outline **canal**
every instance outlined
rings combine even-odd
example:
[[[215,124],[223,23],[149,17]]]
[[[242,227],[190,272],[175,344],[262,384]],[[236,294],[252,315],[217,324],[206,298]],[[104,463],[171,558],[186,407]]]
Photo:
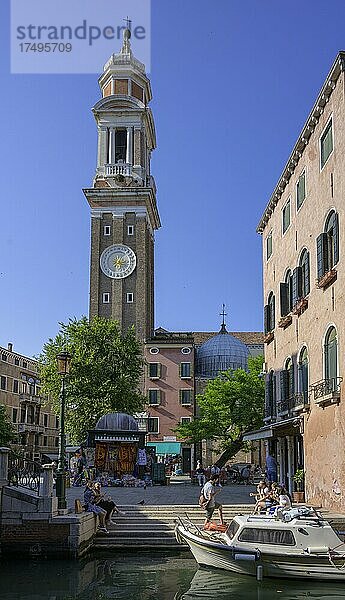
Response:
[[[343,584],[330,584],[305,581],[271,580],[267,579],[260,583],[253,578],[232,574],[228,572],[198,569],[194,560],[185,552],[179,554],[163,553],[141,553],[135,553],[98,555],[78,561],[70,561],[37,559],[8,561],[3,558],[0,563],[0,600],[105,600],[109,599],[124,600],[191,600],[200,598],[212,600],[237,600],[306,599],[345,599],[345,588]]]

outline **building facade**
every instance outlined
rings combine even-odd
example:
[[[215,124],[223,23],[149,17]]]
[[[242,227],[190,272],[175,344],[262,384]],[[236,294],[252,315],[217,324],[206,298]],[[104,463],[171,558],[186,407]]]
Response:
[[[105,66],[99,81],[102,97],[93,108],[98,131],[97,169],[92,187],[83,190],[91,209],[90,317],[101,316],[118,320],[123,332],[134,324],[138,338],[143,340],[153,335],[154,311],[154,231],[161,226],[156,201],[156,186],[150,170],[151,154],[156,145],[154,121],[149,105],[152,96],[150,83],[145,73],[145,67],[133,56],[130,46],[130,32],[126,29],[122,48],[119,54],[113,54]]]
[[[266,389],[265,425],[261,431],[253,433],[251,439],[265,439],[270,450],[276,452],[281,478],[292,492],[294,488],[294,474],[297,469],[304,469],[306,500],[332,508],[345,508],[344,428],[345,418],[344,387],[345,315],[345,209],[344,204],[345,182],[345,54],[341,52],[337,57],[304,126],[260,221],[257,231],[262,235],[263,249]]]
[[[15,446],[23,450],[26,457],[32,459],[40,461],[45,458],[52,460],[57,459],[59,440],[59,425],[58,418],[52,411],[50,407],[40,393],[40,382],[38,374],[38,366],[36,361],[13,351],[13,346],[9,343],[7,348],[0,347],[0,404],[5,405],[8,416],[18,435]]]

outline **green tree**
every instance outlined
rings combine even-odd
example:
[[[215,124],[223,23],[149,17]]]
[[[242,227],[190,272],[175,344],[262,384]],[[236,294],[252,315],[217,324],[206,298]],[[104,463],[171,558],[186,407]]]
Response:
[[[6,409],[4,405],[0,405],[0,446],[5,446],[11,443],[16,438],[16,434],[12,424],[7,415]]]
[[[258,376],[262,370],[263,356],[248,358],[248,371],[241,369],[225,371],[216,378],[208,383],[203,393],[197,396],[197,415],[194,421],[181,425],[177,429],[178,433],[191,443],[201,442],[202,440],[215,441],[218,449],[222,453],[217,462],[218,466],[222,466],[233,456],[246,445],[243,439],[244,434],[262,425],[264,402],[264,379]]]
[[[133,327],[122,335],[117,321],[96,317],[89,322],[85,316],[79,320],[71,318],[67,324],[60,324],[60,331],[54,339],[49,339],[38,358],[43,395],[47,396],[57,414],[60,408],[60,394],[61,378],[57,372],[56,356],[64,349],[72,355],[70,371],[67,382],[66,407],[66,429],[73,443],[80,443],[84,440],[89,429],[93,429],[98,419],[103,415],[110,412],[124,412],[132,414],[143,409],[144,399],[139,389],[144,364],[140,343],[136,340]]]

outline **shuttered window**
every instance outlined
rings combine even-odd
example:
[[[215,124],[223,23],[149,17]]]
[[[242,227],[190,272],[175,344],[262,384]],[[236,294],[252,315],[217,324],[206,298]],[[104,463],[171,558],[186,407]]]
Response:
[[[306,175],[305,171],[303,171],[298,180],[296,188],[296,198],[297,210],[301,207],[303,203],[306,196]]]
[[[301,296],[303,298],[309,294],[310,290],[310,264],[309,253],[305,248],[301,255],[300,261],[301,275]]]
[[[271,292],[268,298],[268,303],[264,308],[264,329],[265,333],[267,333],[273,331],[275,327],[275,298],[273,292]]]
[[[272,230],[267,237],[266,240],[266,259],[268,260],[272,254],[273,249],[272,238]]]
[[[294,269],[292,276],[292,306],[293,308],[302,297],[302,270],[300,266],[299,266]]]
[[[179,398],[181,405],[191,405],[192,401],[192,390],[190,389],[180,389],[179,392]]]
[[[309,382],[309,369],[308,352],[305,346],[301,351],[299,360],[298,369],[298,386],[299,392],[303,394],[303,399],[306,404],[308,398]]]
[[[148,420],[148,433],[159,433],[159,417],[149,417]]]
[[[179,373],[181,378],[191,378],[191,363],[189,362],[181,362],[179,368]]]
[[[332,210],[327,219],[324,232],[317,237],[317,267],[318,279],[319,279],[339,262],[339,219],[338,214]]]
[[[283,234],[284,234],[290,225],[291,221],[291,204],[290,199],[289,199],[284,207],[282,211],[282,230]]]
[[[161,364],[157,362],[153,362],[148,364],[148,377],[152,379],[156,379],[160,378],[161,374]]]
[[[333,150],[333,137],[332,120],[331,118],[325,129],[321,137],[320,142],[320,161],[321,169],[323,168]]]
[[[337,333],[336,329],[332,325],[328,330],[325,340],[324,350],[325,372],[325,379],[327,380],[336,379],[338,376],[338,350]]]
[[[160,404],[161,392],[159,389],[149,389],[148,392],[148,401],[149,405],[158,405]]]

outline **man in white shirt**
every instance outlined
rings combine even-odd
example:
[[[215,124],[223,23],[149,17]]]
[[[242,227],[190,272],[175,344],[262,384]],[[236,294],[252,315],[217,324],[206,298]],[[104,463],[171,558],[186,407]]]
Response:
[[[209,523],[213,516],[214,510],[218,509],[220,517],[221,524],[224,524],[222,508],[221,504],[215,501],[215,495],[220,492],[222,488],[219,482],[219,474],[213,474],[208,482],[204,486],[203,490],[203,494],[205,498],[208,502],[205,508],[206,512],[206,517],[204,527]]]

